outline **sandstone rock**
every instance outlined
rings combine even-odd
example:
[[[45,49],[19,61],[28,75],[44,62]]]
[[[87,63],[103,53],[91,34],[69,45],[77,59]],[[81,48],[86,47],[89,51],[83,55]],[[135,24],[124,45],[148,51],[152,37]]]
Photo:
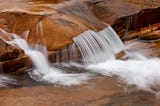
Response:
[[[150,34],[148,34],[147,30],[142,30],[139,29],[150,25],[158,23],[159,21],[160,8],[158,8],[160,5],[160,1],[158,0],[151,1],[149,0],[117,0],[82,0],[78,1],[74,0],[50,0],[52,1],[46,0],[32,0],[28,1],[20,0],[14,0],[18,2],[15,2],[6,0],[5,3],[3,0],[0,6],[0,28],[6,31],[6,32],[18,34],[20,36],[27,39],[30,44],[37,44],[46,46],[51,58],[52,62],[55,62],[56,57],[56,53],[60,50],[66,47],[73,42],[72,38],[78,35],[86,30],[91,29],[98,31],[104,28],[110,23],[126,43],[133,39],[138,38],[138,40],[151,40],[149,39],[155,40],[159,38],[159,33],[157,25],[154,27]],[[8,47],[11,49],[3,49],[7,46],[5,43],[2,47],[1,57],[0,57],[3,62],[12,60],[17,60],[17,63],[24,54],[21,50],[18,50],[11,46]],[[137,32],[130,34],[130,33],[135,30],[139,30],[141,32]],[[67,51],[64,58],[69,58]],[[26,62],[29,63],[29,58]],[[32,3],[32,5],[29,4]],[[147,33],[147,35],[144,34]],[[63,61],[63,59],[60,60]]]
[[[153,0],[155,1],[149,0],[96,0],[92,1],[89,1],[91,11],[93,12],[91,13],[94,13],[96,17],[104,22],[111,24],[111,25],[115,23],[116,20],[122,17],[123,17],[135,14],[145,9],[149,9],[158,8],[160,5],[160,1],[158,0]]]
[[[31,62],[29,58],[24,54],[23,50],[19,49],[18,47],[7,44],[4,40],[11,40],[12,38],[12,33],[18,34],[20,36],[24,38],[28,35],[27,34],[26,32],[32,28],[37,22],[43,18],[43,16],[34,15],[28,14],[26,14],[22,12],[8,12],[4,13],[1,13],[0,16],[0,28],[2,29],[0,32],[1,36],[0,43],[1,47],[0,45],[0,64],[2,68],[2,72],[5,73],[15,72],[23,69],[23,71],[27,69],[24,67],[30,68],[31,66]],[[7,32],[4,32],[5,30]],[[4,31],[2,31],[3,29]]]
[[[159,43],[160,39],[160,23],[156,23],[158,24],[150,25],[152,26],[142,28],[137,31],[133,31],[129,33],[124,37],[126,45],[130,45],[128,50],[135,51],[139,52],[147,56],[152,57],[159,57],[160,55],[160,41]]]
[[[31,63],[29,58],[25,56],[24,52],[20,49],[14,46],[8,44],[2,40],[0,38],[0,52],[1,50],[0,55],[0,73],[8,73],[21,71],[19,70],[25,67],[28,67],[23,70],[23,71],[31,67]]]
[[[1,53],[0,51],[0,57],[1,61],[5,61],[14,59],[19,57],[21,52],[22,53],[23,53],[22,50],[21,50],[18,48],[14,46],[12,46],[8,44],[1,40],[0,41],[0,49]]]
[[[83,25],[79,22],[73,22],[76,20],[71,21],[71,19],[64,19],[59,17],[57,18],[53,15],[49,16],[46,16],[45,19],[44,19],[33,27],[30,31],[28,38],[27,38],[28,40],[31,44],[35,44],[46,45],[48,50],[51,51],[57,50],[62,48],[68,44],[73,43],[72,38],[78,35],[84,31]],[[65,17],[67,16],[63,16],[61,17]],[[73,17],[68,17],[71,18]],[[38,38],[40,39],[35,39]]]
[[[32,66],[30,59],[26,56],[24,56],[14,59],[6,61],[0,62],[0,65],[2,69],[1,68],[1,73],[16,73],[21,74],[19,73],[24,73],[28,70],[26,69],[30,69]]]
[[[67,3],[55,4],[64,1],[60,0],[0,0],[0,28],[4,29],[5,31],[15,33],[22,37],[26,37],[30,44],[35,44],[46,45],[49,52],[49,57],[50,61],[55,62],[60,61],[66,61],[70,59],[70,52],[69,46],[73,41],[71,39],[89,28],[97,31],[107,26],[107,24],[111,24],[123,40],[125,44],[130,46],[128,51],[135,51],[143,53],[147,56],[151,57],[160,56],[160,9],[160,0],[88,0],[64,0]],[[90,86],[88,85],[72,87],[70,89],[62,87],[46,87],[48,86],[34,88],[6,89],[1,90],[0,95],[1,105],[20,105],[27,105],[34,106],[35,104],[44,106],[45,105],[51,106],[53,105],[85,105],[89,106],[106,105],[117,105],[115,106],[123,105],[155,105],[159,106],[160,104],[154,94],[150,93],[143,92],[129,91],[130,89],[124,92],[124,85],[119,82],[119,78],[115,79],[115,78],[106,77],[108,78],[97,78],[90,81],[95,83]],[[0,67],[0,71],[5,73],[22,72],[32,66],[29,58],[24,55],[23,51],[16,47],[7,44],[0,38]],[[29,34],[27,38],[25,35],[27,30],[29,30]],[[118,58],[125,53],[121,52],[117,57]],[[10,8],[7,10],[3,8]],[[40,93],[43,96],[39,96]],[[30,4],[31,2],[32,6]]]

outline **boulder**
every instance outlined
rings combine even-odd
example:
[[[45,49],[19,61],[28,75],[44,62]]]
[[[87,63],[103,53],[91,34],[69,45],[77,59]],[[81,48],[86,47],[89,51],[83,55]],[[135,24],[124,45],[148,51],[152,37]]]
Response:
[[[0,28],[9,33],[14,33],[25,39],[31,44],[45,45],[49,53],[49,57],[52,62],[56,62],[56,58],[58,57],[62,59],[59,61],[63,61],[61,53],[62,54],[63,48],[69,48],[69,45],[73,43],[72,38],[80,34],[89,29],[97,31],[101,30],[108,26],[108,24],[112,25],[117,32],[123,40],[123,41],[127,43],[133,41],[133,34],[135,34],[134,37],[138,36],[140,39],[137,40],[142,40],[159,39],[159,34],[157,37],[157,30],[151,31],[152,33],[147,34],[147,36],[142,35],[137,33],[144,32],[141,28],[149,27],[154,24],[159,23],[160,5],[160,1],[158,0],[150,1],[152,0],[90,0],[55,0],[32,0],[28,1],[20,0],[10,1],[6,0],[5,3],[3,0],[0,6]],[[18,68],[31,66],[31,62],[23,52],[19,49],[7,44],[3,42],[1,48],[0,54],[1,64],[6,62],[6,64],[10,64],[8,66],[12,66],[10,61],[17,61],[13,63],[20,61],[25,63],[19,67],[14,69],[15,72]],[[67,52],[63,53],[65,60],[70,59],[68,49]],[[5,72],[14,72],[8,68],[4,68]],[[141,32],[136,32],[131,34],[129,33],[139,30]],[[7,65],[3,66],[7,67]],[[150,34],[152,37],[151,39]]]
[[[26,56],[25,55],[23,51],[17,47],[12,45],[7,44],[7,43],[0,39],[0,52],[1,50],[0,55],[0,73],[8,73],[19,72],[23,69],[25,69],[25,70],[29,68],[31,68],[31,64],[30,59]]]

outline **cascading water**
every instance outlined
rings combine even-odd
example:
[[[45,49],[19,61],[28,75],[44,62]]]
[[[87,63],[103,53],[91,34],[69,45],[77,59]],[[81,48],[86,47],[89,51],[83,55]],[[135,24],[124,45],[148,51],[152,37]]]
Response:
[[[114,54],[114,55],[122,51],[123,49],[124,51],[124,47],[125,48],[123,43],[117,34],[113,29],[111,26],[109,26],[103,30],[99,32],[99,35],[104,37],[105,40],[108,41],[109,45],[112,50]]]
[[[85,63],[85,64],[92,63],[96,63],[103,62],[110,59],[115,59],[115,57],[114,56],[125,48],[122,41],[121,40],[114,30],[113,30],[111,26],[108,26],[108,27],[101,31],[97,33],[93,31],[89,30],[81,34],[77,37],[73,38],[74,41],[78,47],[82,55],[83,59]]]
[[[75,38],[74,39],[75,42],[77,46],[78,46],[85,61],[94,61],[95,63],[100,61],[100,63],[94,64],[90,64],[84,67],[91,72],[98,73],[105,76],[117,76],[124,82],[128,85],[133,85],[142,90],[150,91],[154,92],[152,88],[157,88],[155,87],[160,85],[160,60],[159,58],[155,58],[149,59],[142,55],[137,53],[130,53],[125,51],[129,59],[127,60],[113,60],[115,59],[110,60],[104,56],[105,54],[112,57],[119,52],[126,49],[122,42],[118,36],[113,29],[110,26],[97,33],[92,31],[88,31]],[[104,47],[99,45],[104,44]],[[99,38],[102,40],[97,40],[97,38]],[[107,45],[107,48],[103,48],[106,47]]]
[[[118,76],[120,79],[122,81],[128,85],[132,85],[137,86],[135,87],[142,90],[151,91],[152,91],[152,88],[156,89],[157,88],[155,87],[160,85],[160,59],[156,58],[149,59],[145,58],[147,59],[130,59],[126,61],[120,60],[110,60],[103,63],[98,64],[94,65],[87,66],[86,68],[92,71],[93,72],[95,72],[105,76]]]
[[[19,47],[25,51],[25,55],[26,53],[30,58],[32,61],[34,66],[34,70],[33,71],[29,73],[32,78],[39,81],[47,81],[47,82],[56,84],[65,85],[67,86],[79,84],[88,79],[89,77],[89,75],[85,73],[75,74],[68,74],[63,72],[63,71],[53,67],[51,67],[50,63],[49,63],[47,58],[41,51],[34,49],[31,48],[25,40],[14,34],[13,35],[13,40],[9,41],[6,41],[7,43],[18,46]]]
[[[16,45],[25,51],[25,54],[27,54],[35,65],[35,68],[42,74],[48,73],[49,71],[48,66],[49,68],[48,62],[46,58],[42,53],[37,50],[34,50],[30,47],[29,46],[25,40],[21,38],[14,34],[14,40],[8,42],[13,45],[13,44]]]
[[[35,46],[34,44],[34,48],[40,51],[47,56],[47,48],[43,45],[46,45],[44,33],[43,28],[43,23],[40,21],[36,26],[36,33],[39,37],[39,39],[37,39],[36,44]]]
[[[12,34],[13,36],[6,37],[11,41],[6,41],[4,37],[4,40],[2,35],[1,38],[2,39],[8,43],[14,45],[18,46],[25,51],[25,52],[31,59],[33,63],[34,67],[33,71],[30,72],[30,76],[34,79],[40,81],[46,81],[55,84],[68,85],[66,86],[79,84],[85,81],[90,78],[90,76],[94,73],[98,73],[105,76],[117,76],[124,82],[128,85],[133,85],[143,90],[152,91],[153,86],[154,88],[158,85],[160,85],[160,64],[160,60],[159,58],[155,58],[149,59],[143,56],[136,53],[130,53],[126,52],[129,58],[128,60],[116,60],[114,59],[114,55],[125,48],[123,45],[122,41],[120,39],[111,27],[107,28],[102,31],[97,33],[93,31],[90,30],[85,32],[79,36],[75,38],[74,39],[76,45],[77,45],[81,52],[84,60],[87,64],[90,63],[98,63],[96,64],[90,64],[87,66],[83,66],[75,64],[71,64],[77,67],[83,67],[90,71],[87,73],[74,74],[72,73],[66,73],[59,69],[52,67],[43,51],[44,50],[39,50],[41,46],[37,47],[33,49],[34,46],[30,46],[25,40],[14,34]],[[0,80],[0,81],[10,81],[8,80]],[[0,82],[1,86],[4,85],[2,84],[4,83]],[[76,46],[74,44],[74,46],[72,49]],[[74,50],[71,52],[74,53]]]
[[[97,63],[106,61],[108,59],[114,59],[114,55],[112,49],[111,47],[110,49],[109,43],[102,37],[104,36],[99,36],[99,34],[93,31],[89,30],[76,37],[77,38],[73,38],[74,41],[78,47],[82,55],[83,59],[85,63],[85,64],[92,63]]]

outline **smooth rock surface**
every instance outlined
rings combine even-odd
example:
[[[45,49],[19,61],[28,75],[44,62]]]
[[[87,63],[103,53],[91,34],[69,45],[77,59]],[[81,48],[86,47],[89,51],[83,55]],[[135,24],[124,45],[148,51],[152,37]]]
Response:
[[[15,33],[22,37],[27,37],[28,42],[31,44],[38,44],[47,45],[51,62],[56,62],[56,57],[60,58],[60,61],[69,60],[69,56],[68,45],[72,43],[72,38],[88,29],[92,29],[96,31],[100,30],[107,26],[110,23],[120,36],[127,47],[129,51],[140,52],[149,57],[160,57],[160,21],[159,17],[160,13],[160,0],[0,0],[0,28],[8,32]],[[101,77],[90,80],[89,84],[77,86],[69,87],[39,86],[33,87],[11,88],[7,89],[3,88],[0,89],[0,105],[5,106],[78,106],[160,106],[159,99],[155,94],[142,91],[139,91],[132,88],[128,88],[122,83],[120,83],[118,78],[114,77]],[[31,67],[31,63],[28,57],[24,55],[23,51],[16,47],[7,44],[0,38],[0,66],[3,66],[0,71],[6,73],[19,72],[23,72]],[[67,55],[62,57],[62,54]],[[29,36],[26,36],[28,32]],[[63,54],[63,50],[66,50]]]

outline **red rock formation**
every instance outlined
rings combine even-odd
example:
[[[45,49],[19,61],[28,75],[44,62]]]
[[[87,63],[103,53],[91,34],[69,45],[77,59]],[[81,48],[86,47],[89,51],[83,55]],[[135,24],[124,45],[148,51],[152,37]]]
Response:
[[[25,31],[29,30],[29,34],[27,38],[28,42],[32,44],[39,44],[46,45],[49,52],[50,61],[55,62],[56,56],[55,54],[57,50],[60,57],[60,61],[66,60],[70,58],[69,56],[68,45],[72,43],[72,38],[76,36],[82,32],[88,29],[92,29],[97,31],[107,26],[107,24],[111,24],[120,36],[126,45],[129,44],[130,46],[128,50],[133,51],[138,51],[148,56],[160,56],[160,18],[159,20],[160,12],[160,0],[0,0],[0,28],[8,32],[15,33],[22,37],[25,37]],[[21,105],[26,105],[33,106],[37,105],[42,106],[51,106],[55,105],[60,106],[76,106],[74,105],[83,106],[99,106],[103,105],[122,106],[130,105],[141,106],[154,105],[159,106],[160,104],[154,94],[143,92],[137,92],[132,90],[125,92],[122,84],[114,78],[107,77],[109,78],[96,78],[91,81],[93,85],[85,85],[68,88],[50,87],[45,86],[41,87],[30,88],[8,89],[0,89],[0,104],[4,106]],[[31,67],[31,63],[28,57],[24,53],[23,51],[16,47],[7,44],[0,38],[0,65],[4,69],[2,70],[0,66],[0,71],[7,73],[18,72],[23,72],[27,69]],[[67,56],[61,57],[62,50],[66,50],[62,53]],[[6,35],[4,39],[9,39]],[[67,1],[64,4],[63,1]]]
[[[158,0],[151,1],[151,0],[144,0],[103,0],[82,0],[78,1],[74,0],[54,0],[49,1],[43,0],[32,0],[28,1],[20,0],[14,0],[18,2],[10,1],[7,0],[2,2],[0,5],[0,28],[8,32],[15,33],[22,37],[27,37],[27,39],[30,44],[39,44],[46,45],[50,53],[52,52],[51,57],[55,57],[54,55],[56,50],[59,50],[72,43],[72,38],[78,35],[84,31],[88,29],[92,29],[98,31],[102,29],[108,25],[106,24],[111,24],[120,35],[124,41],[125,41],[132,36],[126,32],[139,29],[143,27],[147,27],[152,24],[159,23],[159,17],[160,9],[158,8],[160,5],[160,1]],[[13,46],[9,46],[12,48],[12,52],[8,51],[3,52],[0,54],[7,54],[0,60],[5,63],[4,59],[5,60],[16,59],[18,60],[24,56],[22,52],[20,52],[20,56],[17,57],[17,53]],[[11,57],[8,55],[15,53],[16,56]],[[27,36],[25,34],[26,31],[29,31],[29,35]],[[54,58],[50,59],[54,62]],[[5,56],[10,57],[6,59],[6,58]],[[157,33],[155,30],[153,33]],[[3,45],[2,48],[6,48]],[[146,40],[147,38],[142,37]]]
[[[31,64],[29,58],[25,56],[24,52],[20,49],[14,46],[10,45],[5,42],[1,40],[0,41],[0,52],[1,50],[0,55],[0,68],[1,66],[0,71],[2,73],[9,73],[16,72],[20,71],[19,72],[23,69],[24,72],[24,68],[25,69],[31,68]]]

